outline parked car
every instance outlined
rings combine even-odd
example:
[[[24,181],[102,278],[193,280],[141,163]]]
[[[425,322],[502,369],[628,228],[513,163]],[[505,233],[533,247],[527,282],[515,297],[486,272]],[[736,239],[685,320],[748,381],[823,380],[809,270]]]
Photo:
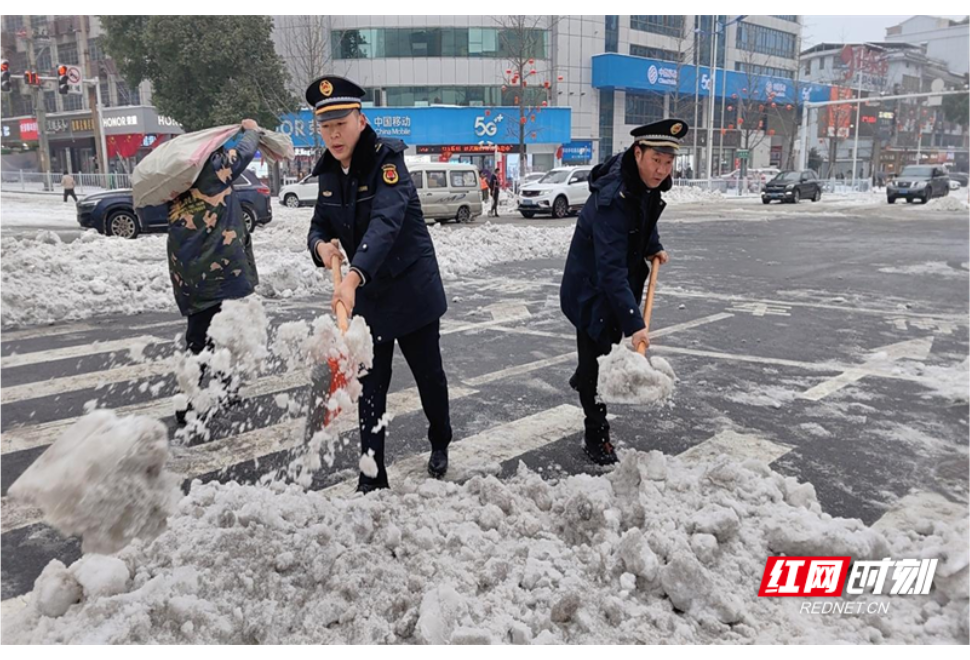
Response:
[[[959,187],[968,187],[968,173],[964,172],[960,172],[950,171],[948,175],[951,181],[951,182],[956,181]]]
[[[426,220],[442,222],[453,220],[460,223],[471,221],[476,217],[482,215],[484,209],[480,185],[479,171],[476,166],[466,163],[412,163],[408,168]]]
[[[318,177],[310,175],[297,182],[282,187],[279,193],[279,199],[283,205],[292,208],[296,208],[307,205],[314,205],[318,194]]]
[[[518,209],[521,215],[526,218],[531,218],[538,214],[548,214],[556,218],[562,218],[571,212],[580,211],[590,194],[588,182],[592,167],[586,166],[553,169],[538,181],[522,187],[519,200]]]
[[[544,177],[546,176],[547,172],[533,172],[524,176],[517,183],[518,188],[520,189],[526,185],[540,181]]]
[[[105,235],[132,239],[143,233],[167,232],[168,226],[167,205],[160,205],[134,209],[132,192],[129,188],[92,194],[81,198],[77,204],[77,215],[79,226],[95,229]],[[233,184],[234,192],[238,197],[247,226],[251,232],[258,225],[267,224],[273,219],[269,188],[261,183],[254,172],[247,170]]]
[[[887,186],[887,200],[891,205],[899,198],[905,198],[909,204],[917,199],[926,204],[933,197],[946,197],[949,193],[950,187],[949,178],[942,167],[930,165],[912,165],[904,168],[896,180]]]
[[[773,200],[790,203],[797,203],[802,199],[810,199],[814,202],[821,200],[822,186],[815,172],[811,170],[782,172],[766,183],[761,194],[763,203],[768,204]]]

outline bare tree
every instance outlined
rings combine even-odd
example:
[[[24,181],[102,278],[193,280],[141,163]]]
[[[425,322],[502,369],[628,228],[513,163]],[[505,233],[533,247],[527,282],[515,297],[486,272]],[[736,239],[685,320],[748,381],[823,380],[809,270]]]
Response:
[[[310,15],[277,16],[274,26],[277,36],[276,41],[290,73],[290,85],[294,93],[301,99],[309,84],[328,71],[332,65],[331,22],[330,16]],[[319,134],[314,129],[313,134],[314,151],[320,151]]]
[[[537,115],[543,108],[548,107],[553,85],[554,72],[550,69],[544,70],[537,63],[549,57],[547,40],[551,39],[551,32],[558,21],[558,17],[542,16],[511,15],[495,17],[494,20],[499,29],[499,44],[503,58],[507,63],[502,85],[503,105],[508,105],[508,101],[519,109],[513,125],[506,125],[509,136],[517,138],[521,173],[525,171],[523,166],[526,161],[526,135],[538,134],[538,130],[528,124],[536,122]]]
[[[794,104],[787,99],[786,91],[775,86],[776,77],[768,66],[769,58],[745,50],[741,60],[742,88],[740,95],[733,95],[727,102],[727,126],[721,126],[722,140],[727,131],[735,131],[738,136],[738,147],[750,152],[772,137],[774,131],[769,126],[769,121],[772,114],[778,115],[782,111],[791,112]]]

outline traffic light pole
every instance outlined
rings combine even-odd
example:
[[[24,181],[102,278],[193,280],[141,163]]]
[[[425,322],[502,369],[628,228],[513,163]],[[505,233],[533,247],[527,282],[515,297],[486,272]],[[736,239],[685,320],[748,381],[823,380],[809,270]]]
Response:
[[[44,175],[44,188],[46,191],[51,184],[50,177],[49,143],[48,143],[44,94],[42,87],[34,87],[33,92],[34,107],[37,120],[39,159],[41,171]],[[23,17],[26,32],[27,54],[30,71],[36,71],[36,63],[33,36],[32,18],[29,14]]]
[[[81,17],[81,32],[84,73],[85,77],[89,79],[83,82],[89,83],[90,79],[94,79],[94,90],[89,85],[86,90],[88,98],[88,103],[92,116],[97,156],[101,174],[107,176],[108,172],[107,152],[105,146],[104,130],[102,112],[102,103],[99,76],[94,75],[93,68],[90,57],[88,34],[87,17]]]
[[[96,78],[84,80],[87,85],[92,85],[95,91],[96,113],[92,111],[94,118],[96,142],[98,150],[99,161],[101,164],[101,173],[104,177],[108,177],[108,154],[106,146],[106,140],[104,128],[103,113],[103,105],[101,93],[100,81],[99,77],[94,77]],[[90,96],[90,87],[89,89],[89,98]]]

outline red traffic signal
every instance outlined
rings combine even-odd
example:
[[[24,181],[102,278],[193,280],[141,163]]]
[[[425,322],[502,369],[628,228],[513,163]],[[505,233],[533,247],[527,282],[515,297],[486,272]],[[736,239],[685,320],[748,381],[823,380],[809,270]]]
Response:
[[[2,70],[2,79],[0,79],[0,88],[3,92],[7,92],[11,91],[11,87],[9,65],[8,61],[4,60],[0,64],[0,70]]]
[[[68,73],[69,69],[67,65],[62,64],[57,67],[58,83],[58,91],[60,94],[65,95],[69,93],[69,85],[70,83]]]
[[[24,71],[24,83],[28,85],[36,86],[40,86],[41,83],[39,74],[37,72],[29,71]]]

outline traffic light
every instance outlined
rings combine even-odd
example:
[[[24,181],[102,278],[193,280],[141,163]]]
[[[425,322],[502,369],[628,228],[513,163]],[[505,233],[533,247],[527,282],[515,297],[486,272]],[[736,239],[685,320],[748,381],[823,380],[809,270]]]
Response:
[[[24,71],[24,81],[25,85],[40,86],[41,83],[39,73],[30,71]]]
[[[0,64],[0,67],[2,67],[2,78],[0,78],[0,89],[2,89],[2,92],[7,92],[11,91],[10,73],[9,68],[9,64],[7,60],[2,60],[2,64]]]
[[[58,92],[63,95],[68,94],[69,90],[68,67],[62,64],[57,67],[58,83]]]

